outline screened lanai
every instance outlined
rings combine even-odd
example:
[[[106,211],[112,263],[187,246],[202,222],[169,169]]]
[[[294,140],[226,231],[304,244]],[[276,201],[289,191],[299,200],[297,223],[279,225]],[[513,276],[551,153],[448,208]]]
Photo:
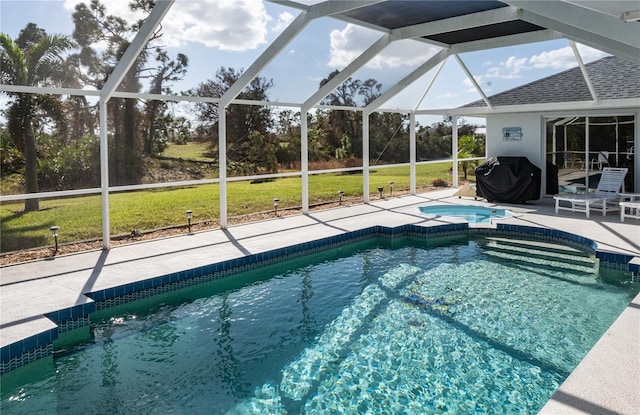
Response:
[[[453,127],[446,159],[451,165],[451,186],[459,186],[460,153],[458,124],[461,119],[478,117],[489,124],[491,117],[513,119],[513,114],[536,113],[537,131],[528,136],[530,148],[536,148],[535,163],[543,162],[543,119],[563,120],[572,117],[630,115],[635,149],[638,141],[638,98],[601,97],[594,93],[588,101],[563,101],[510,105],[492,102],[491,95],[518,85],[493,85],[498,79],[478,76],[482,64],[473,55],[549,42],[563,42],[591,90],[591,81],[585,68],[585,59],[609,55],[633,62],[640,61],[640,27],[637,3],[626,1],[392,1],[277,1],[248,3],[265,11],[253,25],[264,30],[263,21],[278,20],[278,29],[249,49],[232,81],[210,94],[192,87],[188,93],[161,87],[162,83],[131,78],[133,72],[144,73],[140,59],[164,42],[178,50],[190,39],[206,35],[208,44],[225,51],[250,41],[254,32],[234,33],[233,28],[243,16],[229,14],[227,25],[206,32],[194,30],[196,15],[206,16],[212,10],[222,13],[215,2],[157,1],[150,11],[139,10],[140,22],[121,43],[126,46],[101,78],[87,69],[78,53],[78,77],[56,82],[12,79],[3,75],[0,91],[10,98],[2,103],[5,110],[19,97],[73,97],[74,102],[92,104],[99,123],[91,131],[97,137],[99,186],[88,184],[74,188],[49,186],[47,191],[31,190],[1,195],[0,202],[70,198],[87,195],[99,196],[99,212],[103,249],[109,249],[117,213],[111,207],[115,197],[145,190],[216,185],[214,194],[201,192],[203,203],[218,203],[219,227],[227,229],[230,205],[242,203],[242,195],[235,194],[235,183],[299,178],[299,200],[277,202],[299,204],[302,212],[308,214],[314,189],[313,179],[324,174],[361,173],[360,194],[366,204],[381,184],[370,179],[373,173],[385,167],[401,166],[406,172],[408,193],[415,194],[420,184],[419,168],[434,161],[430,153],[421,153],[420,131],[430,117],[449,119]],[[126,179],[126,168],[114,168],[110,161],[130,157],[127,128],[134,129],[137,121],[108,109],[117,101],[123,107],[142,102],[147,115],[156,106],[172,104],[203,105],[210,109],[208,134],[215,136],[215,173],[212,177],[183,179],[157,178],[150,184]],[[230,140],[236,126],[231,115],[243,108],[277,109],[271,117],[280,117],[292,125],[290,140],[277,149],[296,147],[291,169],[236,171],[233,156],[243,146],[269,148],[260,138],[240,144]],[[309,165],[320,132],[313,123],[321,110],[352,123],[343,125],[345,141],[334,149],[358,155],[337,165]],[[398,114],[403,117],[390,121],[386,145],[403,141],[403,157],[387,161],[386,166],[371,165],[387,147],[371,149],[372,123],[377,128],[380,114]],[[358,101],[336,100],[352,79],[368,79],[373,67],[383,68],[384,86],[369,85],[371,93]],[[330,76],[312,72],[312,63],[319,58],[311,52],[324,48],[339,49]],[[280,84],[292,84],[292,88],[266,100],[248,95],[261,80],[273,79]],[[215,77],[216,67],[228,66],[217,53],[192,55],[190,65],[208,69],[210,79]],[[471,161],[498,154],[501,145],[492,134],[504,126],[496,124],[487,130],[486,154],[467,157]],[[454,92],[463,88],[473,90],[474,98],[455,103],[436,93],[440,87]],[[178,72],[179,58],[171,62],[166,55],[157,54],[155,69]],[[67,21],[74,17],[77,29],[87,9],[65,3]],[[2,19],[11,19],[10,8],[26,2],[2,2]],[[448,73],[454,71],[461,75],[459,83],[442,82]],[[190,107],[176,107],[175,111],[189,121]],[[353,33],[365,39],[359,47],[350,47]],[[330,44],[321,44],[312,34],[321,32]],[[173,46],[171,35],[180,32],[183,37]],[[338,197],[340,176],[330,191]],[[403,124],[406,128],[406,136],[395,137]],[[463,106],[477,98],[481,106]],[[302,84],[306,77],[314,79],[310,87]],[[279,198],[277,193],[264,195],[270,200]],[[395,60],[412,65],[389,65]],[[295,54],[302,57],[297,61],[287,60]],[[384,182],[387,193],[394,182]],[[47,160],[35,161],[43,169]],[[90,54],[89,44],[80,50]],[[172,25],[177,20],[185,22],[182,26]],[[635,175],[640,171],[635,158]],[[195,79],[194,86],[206,80]]]

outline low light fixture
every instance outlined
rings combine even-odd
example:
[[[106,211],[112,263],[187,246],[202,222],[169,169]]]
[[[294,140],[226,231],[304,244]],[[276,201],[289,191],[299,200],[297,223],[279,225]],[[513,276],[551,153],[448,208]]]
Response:
[[[191,224],[192,214],[192,210],[187,210],[185,211],[188,223],[188,232],[190,235],[191,231]]]
[[[337,193],[339,193],[339,203],[341,206],[342,202],[344,195],[344,191],[341,190]]]
[[[623,12],[621,16],[621,19],[625,22],[627,22],[640,21],[640,10],[634,10],[636,11],[631,11]]]
[[[391,197],[393,196],[393,192],[394,182],[392,181],[389,182],[390,191],[390,195]]]
[[[382,187],[378,187],[379,197],[381,200],[383,197],[383,187],[381,186]]]
[[[58,252],[58,232],[60,228],[59,226],[52,226],[50,229],[51,232],[54,239],[55,246],[55,250],[53,254],[55,256]]]
[[[276,216],[278,216],[278,212],[279,198],[275,198],[273,199],[274,205],[274,212]]]

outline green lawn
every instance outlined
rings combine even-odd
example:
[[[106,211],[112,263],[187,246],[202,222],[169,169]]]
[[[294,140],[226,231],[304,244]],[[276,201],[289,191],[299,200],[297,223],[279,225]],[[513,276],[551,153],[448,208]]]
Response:
[[[60,243],[79,241],[101,237],[101,204],[99,196],[79,197],[41,200],[41,210],[37,212],[23,213],[23,203],[5,203],[0,206],[0,214],[2,238],[1,252],[52,245],[52,239],[49,228],[55,225],[60,227],[59,236]],[[219,184],[209,184],[186,187],[115,193],[109,199],[112,236],[131,234],[134,229],[145,231],[186,223],[185,209],[193,210],[193,223],[219,218]],[[228,217],[273,210],[273,198],[280,198],[280,208],[301,206],[301,178],[295,177],[253,184],[246,181],[228,183]],[[343,190],[346,198],[362,197],[362,175],[333,173],[309,176],[310,204],[338,200],[338,191]],[[383,186],[385,196],[389,196],[389,182],[393,180],[395,192],[409,189],[409,167],[374,168],[370,176],[370,194],[377,199],[379,186]],[[450,163],[417,166],[418,187],[429,185],[436,179],[450,179],[449,171]]]
[[[170,143],[161,155],[163,157],[187,160],[202,161],[214,161],[211,157],[206,156],[207,152],[210,152],[210,143],[189,142],[185,144],[176,144]]]

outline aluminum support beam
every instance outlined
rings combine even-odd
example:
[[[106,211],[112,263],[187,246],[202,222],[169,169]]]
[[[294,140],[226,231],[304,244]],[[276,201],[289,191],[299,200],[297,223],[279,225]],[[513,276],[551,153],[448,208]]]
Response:
[[[463,70],[472,84],[473,84],[475,88],[490,109],[494,109],[488,98],[473,76],[468,69],[464,63],[458,55],[459,54],[454,54],[454,55],[460,66]]]
[[[387,0],[331,0],[329,1],[324,1],[310,6],[310,12],[314,14],[314,18],[318,17],[327,16],[338,14],[375,4]]]
[[[453,114],[452,119],[452,158],[453,162],[452,169],[452,180],[454,189],[459,187],[459,182],[458,178],[459,174],[458,169],[458,135],[457,116]]]
[[[226,108],[232,100],[236,98],[242,91],[276,56],[305,28],[311,20],[308,12],[301,12],[289,25],[267,48],[251,65],[248,69],[244,71],[238,79],[222,96],[220,100],[221,108]]]
[[[506,0],[505,3],[522,9],[522,20],[560,32],[570,39],[620,57],[636,61],[640,58],[640,38],[638,31],[637,24],[624,22],[619,18],[568,2],[560,1],[549,2],[522,0]]]
[[[100,96],[102,100],[107,101],[110,99],[113,93],[120,84],[122,80],[146,45],[156,29],[159,25],[173,4],[175,0],[158,0],[131,43],[128,47],[102,88]]]
[[[635,189],[632,189],[632,192],[636,193],[640,193],[640,160],[639,153],[638,149],[640,149],[640,110],[634,114],[635,116],[635,136],[634,146],[635,152],[634,157],[634,183]]]
[[[506,36],[502,36],[495,38],[484,39],[462,43],[451,46],[452,50],[458,53],[464,53],[513,46],[517,46],[525,44],[555,40],[565,38],[562,34],[553,30],[540,30],[536,31]]]
[[[110,223],[109,200],[109,186],[108,139],[107,128],[108,124],[107,117],[107,100],[100,100],[99,103],[100,142],[99,146],[100,150],[100,166],[101,188],[101,208],[102,228],[103,250],[110,250]]]
[[[410,161],[410,195],[416,195],[416,130],[416,123],[415,110],[410,113],[409,135],[410,141],[409,151]]]
[[[311,20],[375,3],[376,1],[333,1],[316,4],[301,12],[294,20],[267,48],[240,77],[223,95],[220,100],[220,113],[224,112],[224,110],[261,71],[308,25]],[[302,128],[301,147],[302,189],[302,210],[305,215],[309,212],[308,177],[308,133],[306,128]],[[226,190],[226,153],[224,166],[225,172],[224,178],[222,174],[223,164],[222,153],[220,159],[220,205],[221,227],[226,229],[227,215]],[[226,152],[226,130],[223,134],[221,123],[219,124],[220,152],[221,154],[223,138]],[[306,117],[307,109],[301,107],[302,124],[306,127]]]
[[[591,81],[582,59],[579,51],[575,42],[570,40],[570,44],[580,68],[581,72],[595,103],[598,104],[600,100],[599,99],[594,87]]]
[[[218,128],[219,138],[218,142],[219,152],[219,205],[220,225],[221,229],[227,229],[227,155],[226,148],[227,150],[226,129],[226,108],[219,106]]]
[[[99,105],[100,115],[100,142],[101,198],[102,228],[103,249],[110,250],[110,225],[109,202],[108,140],[107,103],[124,77],[135,61],[174,2],[174,0],[159,0],[156,4],[131,43],[107,80],[100,93]]]
[[[435,82],[439,75],[446,62],[446,60],[445,60],[441,62],[440,63],[435,73],[424,90],[423,93],[417,102],[413,109],[413,111],[419,110],[418,109],[420,105],[421,105],[429,91]]]
[[[393,39],[403,39],[430,36],[450,32],[474,28],[481,26],[496,24],[520,19],[520,13],[519,9],[512,7],[504,7],[502,8],[460,16],[403,27],[392,31]]]
[[[297,36],[312,20],[326,16],[342,13],[346,11],[376,3],[381,0],[374,1],[329,1],[310,6],[307,10],[303,10],[289,25],[267,48],[223,95],[220,100],[222,106],[226,108],[259,73]],[[274,3],[286,4],[290,2],[282,2],[274,1]],[[290,3],[285,5],[293,6]]]
[[[416,81],[430,70],[440,63],[445,61],[451,54],[450,49],[443,49],[424,63],[414,70],[404,78],[390,88],[364,108],[368,111],[372,111],[378,108],[383,104],[407,88],[411,84]]]
[[[363,181],[363,202],[367,205],[370,201],[369,191],[370,175],[369,166],[370,162],[370,158],[369,151],[370,153],[369,132],[369,117],[370,113],[366,111],[363,111],[362,116],[362,157],[363,169],[362,173]]]
[[[368,6],[373,4],[382,2],[387,0],[334,0],[324,1],[311,6],[296,1],[284,0],[268,0],[269,2],[296,9],[305,11],[309,11],[314,8],[322,15],[332,15]]]
[[[309,175],[308,160],[308,117],[306,111],[302,110],[301,113],[301,172],[302,208],[303,214],[309,214],[309,190],[308,179]]]
[[[391,43],[391,37],[388,35],[383,35],[366,50],[354,60],[345,68],[330,80],[307,100],[302,106],[302,111],[304,112],[310,109],[324,98],[336,88],[350,77],[354,73],[368,62]]]
[[[610,100],[603,100],[596,106],[592,100],[586,101],[572,101],[569,107],[566,102],[534,104],[527,104],[515,106],[511,105],[505,106],[495,106],[491,109],[485,106],[479,107],[444,108],[438,109],[424,109],[416,111],[417,114],[424,115],[430,115],[455,114],[459,116],[484,117],[490,114],[518,113],[537,112],[564,112],[567,108],[571,108],[572,112],[585,110],[587,111],[617,109],[627,112],[629,108],[636,108],[640,107],[640,99],[636,98],[628,98],[630,99]]]

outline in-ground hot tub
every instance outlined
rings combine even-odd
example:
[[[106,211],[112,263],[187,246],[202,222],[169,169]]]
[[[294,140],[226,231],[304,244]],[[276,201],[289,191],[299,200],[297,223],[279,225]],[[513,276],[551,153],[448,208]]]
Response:
[[[465,219],[467,222],[471,223],[490,224],[493,220],[510,218],[519,216],[508,210],[490,207],[467,205],[433,205],[431,206],[423,206],[419,208],[420,212],[424,214],[448,217],[453,217]]]

